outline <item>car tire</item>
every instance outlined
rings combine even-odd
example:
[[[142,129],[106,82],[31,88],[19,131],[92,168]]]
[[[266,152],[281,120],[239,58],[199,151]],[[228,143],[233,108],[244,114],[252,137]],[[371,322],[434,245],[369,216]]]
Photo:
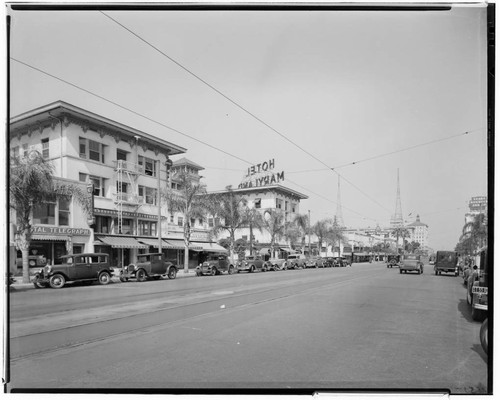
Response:
[[[111,275],[107,272],[101,272],[98,277],[98,280],[101,285],[106,285],[110,283],[111,279]]]
[[[37,289],[44,288],[47,287],[43,284],[37,281],[34,281],[33,284],[36,290]]]
[[[147,276],[146,277],[146,273],[143,269],[139,269],[136,273],[136,278],[138,282],[142,282],[146,280]]]
[[[485,353],[488,353],[488,318],[486,318],[483,322],[480,329],[480,342],[483,349]]]
[[[404,273],[403,272],[400,268],[400,274]]]
[[[484,315],[482,310],[479,310],[471,306],[472,307],[471,312],[471,316],[474,321],[480,321],[483,319]]]
[[[50,286],[55,289],[59,289],[63,287],[64,286],[66,281],[63,275],[59,274],[56,274],[52,276],[49,281]]]
[[[177,268],[170,266],[167,273],[168,279],[175,279],[177,274]]]
[[[228,268],[228,275],[232,275],[234,272],[234,268],[231,264]]]
[[[210,272],[211,277],[212,276],[214,276],[218,273],[217,272],[215,268],[212,268]]]
[[[249,270],[249,273],[253,273],[254,271],[254,266],[251,266]]]

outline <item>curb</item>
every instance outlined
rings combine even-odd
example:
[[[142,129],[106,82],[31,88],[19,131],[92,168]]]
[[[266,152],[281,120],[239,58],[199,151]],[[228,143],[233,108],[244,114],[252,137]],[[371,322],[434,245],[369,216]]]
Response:
[[[9,291],[14,291],[16,292],[21,291],[32,290],[30,289],[36,290],[32,282],[28,283],[22,283],[22,277],[16,277],[16,282],[9,286]],[[193,277],[196,277],[195,271],[191,272],[191,271],[187,274],[183,272],[177,274],[176,279],[181,279]],[[116,283],[121,284],[127,282],[121,282],[118,274],[112,276],[111,283]]]

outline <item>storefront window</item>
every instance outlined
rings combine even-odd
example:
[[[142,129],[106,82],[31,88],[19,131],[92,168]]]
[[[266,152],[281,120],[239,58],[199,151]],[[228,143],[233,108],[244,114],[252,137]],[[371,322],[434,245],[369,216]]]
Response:
[[[111,217],[100,216],[96,216],[96,220],[95,231],[97,233],[102,233],[106,234],[111,233]]]

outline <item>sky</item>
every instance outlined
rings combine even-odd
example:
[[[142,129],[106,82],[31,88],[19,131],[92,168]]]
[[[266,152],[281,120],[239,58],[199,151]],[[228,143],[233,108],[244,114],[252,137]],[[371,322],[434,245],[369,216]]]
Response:
[[[402,211],[406,222],[413,222],[417,214],[429,227],[429,245],[436,250],[453,249],[461,234],[468,202],[472,196],[487,195],[487,139],[486,8],[458,6],[448,11],[220,11],[97,11],[8,11],[12,18],[10,29],[10,117],[58,100],[64,101],[187,148],[186,157],[206,168],[202,172],[208,191],[222,190],[228,185],[238,186],[250,166],[274,159],[276,172],[285,171],[283,185],[310,197],[300,203],[300,213],[310,212],[312,223],[336,215],[339,178],[342,212],[345,225],[356,228],[387,227],[396,207],[397,175],[399,170]]]

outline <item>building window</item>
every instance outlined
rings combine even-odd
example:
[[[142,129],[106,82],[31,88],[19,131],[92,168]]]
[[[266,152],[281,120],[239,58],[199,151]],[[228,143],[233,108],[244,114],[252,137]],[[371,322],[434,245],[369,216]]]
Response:
[[[170,222],[173,223],[174,223],[174,216],[172,215],[170,215]]]
[[[49,139],[47,138],[43,139],[42,138],[41,144],[42,142],[42,157],[45,159],[49,158]]]
[[[288,201],[285,201],[285,211],[288,211]]]
[[[58,199],[58,219],[59,217],[58,225],[61,226],[69,226],[70,207],[70,203],[71,201],[70,197],[65,196]]]
[[[291,205],[292,209],[292,212],[295,213],[296,211],[296,205],[294,204]]]
[[[156,236],[157,232],[156,230],[157,224],[158,223],[154,222],[141,220],[139,222],[139,235],[146,236]]]
[[[27,144],[23,144],[22,147],[23,157],[27,157],[28,155],[28,144],[26,143]]]
[[[208,218],[208,226],[211,228],[215,227],[214,226],[214,219],[212,218]]]
[[[281,199],[276,198],[276,208],[281,209],[282,207],[283,200]]]
[[[178,226],[182,227],[183,225],[183,217],[178,217]]]
[[[101,216],[96,216],[96,220],[95,231],[97,233],[102,233],[106,234],[111,233],[111,227],[112,219],[111,217]]]
[[[57,200],[55,196],[47,201],[35,204],[33,210],[33,223],[36,224],[48,225],[65,226],[69,226],[70,216],[70,208],[71,198],[67,196],[61,197]]]
[[[157,191],[156,189],[143,186],[139,186],[138,189],[138,193],[143,203],[155,205],[157,204]]]
[[[117,182],[116,185],[117,189],[117,193],[128,193],[128,184],[126,182],[122,182],[122,183]]]
[[[118,231],[119,227],[118,226],[118,219],[115,219],[115,227],[116,233],[121,234],[133,234],[133,220],[129,219],[123,219],[122,222],[122,228],[121,232]]]
[[[261,200],[260,198],[256,198],[254,201],[254,204],[255,208],[261,208]]]
[[[144,174],[147,175],[156,177],[156,164],[155,160],[143,156],[139,156],[138,158],[138,162],[139,164],[142,168]]]
[[[117,149],[116,159],[118,160],[122,160],[126,161],[127,159],[127,152],[123,150],[119,149]]]
[[[82,182],[87,182],[87,179],[88,175],[84,173],[79,173],[79,181]]]
[[[98,142],[88,139],[83,138],[79,138],[79,152],[81,158],[89,159],[97,162],[104,163],[104,145]]]
[[[56,211],[57,201],[55,197],[47,201],[35,204],[33,208],[33,223],[35,224],[52,225],[56,225]]]
[[[93,192],[94,196],[106,197],[105,196],[104,178],[99,177],[95,176],[90,176],[89,179],[91,184],[92,182],[94,186],[94,190]]]
[[[195,221],[196,223],[195,219],[196,218],[191,218],[191,226],[195,226]]]

